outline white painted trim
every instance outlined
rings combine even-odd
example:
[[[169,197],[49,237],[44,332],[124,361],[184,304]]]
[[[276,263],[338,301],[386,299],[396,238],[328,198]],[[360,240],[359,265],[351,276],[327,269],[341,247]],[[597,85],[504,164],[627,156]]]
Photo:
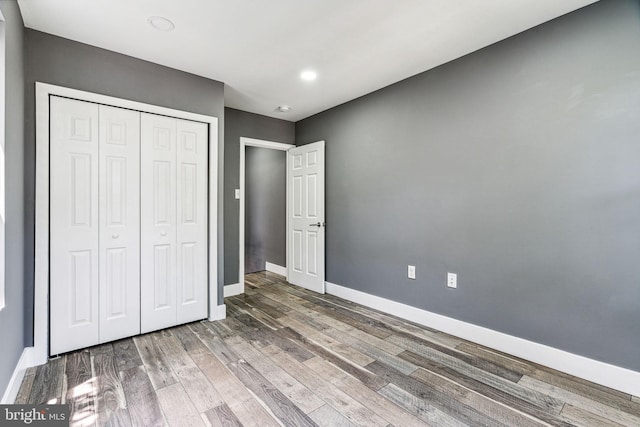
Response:
[[[27,369],[33,365],[30,364],[33,347],[28,347],[23,349],[21,356],[19,359],[4,393],[2,399],[1,404],[12,404],[14,403],[18,393]]]
[[[265,270],[270,272],[284,276],[286,279],[287,275],[287,268],[282,266],[277,265],[266,261],[265,266]]]
[[[211,315],[208,319],[209,321],[213,321],[225,319],[226,317],[226,306],[227,305],[223,304],[217,306],[211,311],[213,315]]]
[[[640,372],[635,371],[598,361],[541,344],[441,315],[335,284],[326,282],[326,292],[332,295],[438,330],[542,365],[636,396],[640,395]]]
[[[295,147],[295,145],[281,143],[244,137],[240,137],[240,174],[239,178],[240,186],[239,221],[239,280],[237,285],[239,291],[233,295],[244,293],[244,281],[245,271],[244,269],[245,255],[244,245],[245,237],[245,150],[247,146],[280,150],[285,151]],[[287,237],[287,257],[288,255],[288,239]],[[288,234],[288,226],[287,231]]]
[[[241,287],[240,283],[234,283],[236,284],[225,285],[224,288],[224,292],[223,294],[224,298],[229,297],[230,297],[241,294],[245,291],[243,286]]]
[[[155,114],[202,122],[209,125],[209,231],[209,319],[219,316],[217,299],[218,291],[217,231],[218,187],[218,118],[212,117],[88,92],[47,84],[36,81],[36,180],[35,221],[35,267],[34,316],[34,345],[32,354],[29,359],[32,366],[46,363],[48,355],[49,325],[48,327],[49,283],[49,96],[54,95],[119,107]]]

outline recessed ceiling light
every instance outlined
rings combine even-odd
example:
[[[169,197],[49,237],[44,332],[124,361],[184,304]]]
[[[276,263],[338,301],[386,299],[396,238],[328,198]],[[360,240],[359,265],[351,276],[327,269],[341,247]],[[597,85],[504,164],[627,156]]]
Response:
[[[317,77],[317,73],[311,70],[305,70],[307,71],[303,71],[300,75],[301,78],[306,81],[312,81],[316,79]]]
[[[276,110],[277,112],[284,113],[288,112],[292,110],[292,107],[288,105],[281,105],[276,108]]]
[[[147,21],[154,28],[158,30],[167,32],[175,29],[175,26],[173,22],[166,18],[158,16],[150,16]]]

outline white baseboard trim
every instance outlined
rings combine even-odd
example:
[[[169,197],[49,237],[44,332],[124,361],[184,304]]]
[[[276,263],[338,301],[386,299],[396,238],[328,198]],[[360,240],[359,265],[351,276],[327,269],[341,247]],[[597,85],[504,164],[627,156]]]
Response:
[[[3,395],[1,403],[4,404],[13,404],[15,401],[27,369],[32,366],[31,357],[31,353],[34,347],[26,347],[23,351]]]
[[[227,305],[223,304],[215,307],[208,319],[210,321],[221,320],[226,318],[226,306]]]
[[[244,292],[244,290],[240,283],[234,283],[236,284],[226,285],[224,287],[224,292],[223,294],[224,298],[233,296],[238,295]]]
[[[287,268],[282,266],[277,265],[269,262],[266,262],[265,269],[267,271],[277,274],[287,277]]]
[[[586,380],[636,396],[640,396],[640,372],[631,370],[574,354],[538,343],[444,316],[401,303],[331,283],[326,282],[326,293],[372,308],[458,337],[485,346],[555,369]]]

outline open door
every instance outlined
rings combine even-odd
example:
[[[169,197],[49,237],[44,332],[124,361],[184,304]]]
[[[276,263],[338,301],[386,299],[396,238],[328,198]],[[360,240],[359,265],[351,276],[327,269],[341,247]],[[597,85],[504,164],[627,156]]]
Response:
[[[325,293],[325,149],[325,141],[321,141],[294,148],[287,150],[287,270],[289,283],[300,286],[319,293]]]

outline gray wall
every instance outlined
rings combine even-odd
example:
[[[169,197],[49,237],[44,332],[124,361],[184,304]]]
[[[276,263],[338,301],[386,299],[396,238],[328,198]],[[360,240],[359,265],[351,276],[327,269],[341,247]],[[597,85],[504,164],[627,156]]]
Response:
[[[267,148],[247,147],[245,155],[245,273],[265,270],[265,263],[269,262],[281,266],[286,266],[286,152]]]
[[[134,58],[33,30],[26,29],[26,135],[25,170],[27,205],[25,221],[27,225],[26,246],[25,280],[28,291],[26,297],[28,304],[26,315],[28,321],[32,323],[33,309],[34,197],[35,181],[35,81],[43,82],[106,95],[217,117],[219,128],[219,191],[218,234],[219,284],[223,277],[224,242],[223,217],[224,99],[224,87],[222,83]],[[32,341],[32,331],[30,326],[25,339]],[[222,303],[222,286],[219,290],[219,302]]]
[[[6,48],[5,55],[6,70],[5,79],[5,139],[6,185],[5,284],[5,307],[0,312],[0,393],[4,392],[24,347],[25,316],[23,311],[24,305],[24,279],[23,275],[24,257],[24,200],[24,57],[24,28],[20,12],[15,1],[0,0],[0,9],[5,19]]]
[[[296,123],[296,140],[303,144],[323,139],[327,142],[327,281],[339,284],[602,361],[639,371],[640,321],[640,5],[637,0],[606,0],[374,93]],[[458,272],[458,290],[445,287],[446,272]],[[407,264],[417,265],[417,281],[406,280]]]
[[[224,191],[225,205],[225,234],[224,238],[225,252],[225,272],[224,285],[238,283],[239,249],[239,201],[235,199],[235,189],[239,188],[239,159],[240,137],[247,137],[290,144],[294,143],[295,126],[293,122],[276,119],[229,108],[225,108],[225,187]]]

